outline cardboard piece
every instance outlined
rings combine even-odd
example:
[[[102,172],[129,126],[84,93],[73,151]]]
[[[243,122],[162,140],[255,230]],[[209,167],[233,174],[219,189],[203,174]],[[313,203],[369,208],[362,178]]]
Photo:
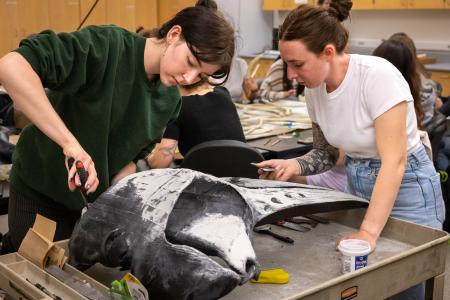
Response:
[[[36,216],[35,222],[32,229],[40,234],[49,241],[52,242],[54,238],[54,236],[56,229],[56,222],[53,221],[42,216],[38,214]]]
[[[61,268],[62,268],[67,260],[65,255],[65,250],[58,246],[54,245],[53,241],[56,229],[56,222],[37,214],[33,228],[30,228],[22,242],[19,248],[18,253],[36,265],[43,269],[49,264],[53,264]]]

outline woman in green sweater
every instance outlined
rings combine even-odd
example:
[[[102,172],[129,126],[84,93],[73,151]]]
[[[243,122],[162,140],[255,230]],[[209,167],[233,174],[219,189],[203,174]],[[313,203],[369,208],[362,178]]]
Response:
[[[68,157],[83,163],[89,175],[85,185],[90,202],[108,188],[112,179],[133,161],[147,156],[161,138],[166,125],[176,119],[181,104],[177,86],[192,84],[207,76],[226,79],[234,52],[234,31],[219,12],[214,1],[200,1],[195,6],[184,9],[160,28],[154,38],[144,38],[115,26],[91,26],[77,32],[56,34],[49,30],[21,42],[19,48],[0,59],[0,81],[14,101],[34,124],[24,128],[13,156],[13,167],[10,178],[11,187],[8,218],[10,228],[3,241],[3,252],[16,251],[38,213],[57,222],[55,240],[68,238],[83,206],[83,200],[80,193],[70,193],[82,184],[77,176],[75,165],[68,165]]]

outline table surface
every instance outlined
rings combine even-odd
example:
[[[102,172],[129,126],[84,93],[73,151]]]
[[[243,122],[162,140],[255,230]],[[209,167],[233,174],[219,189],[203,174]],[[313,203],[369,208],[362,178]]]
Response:
[[[271,236],[255,233],[253,239],[255,251],[262,269],[282,268],[289,273],[289,283],[280,285],[274,284],[259,284],[249,283],[238,287],[221,299],[231,300],[236,299],[280,299],[288,297],[338,277],[342,275],[341,270],[341,253],[335,249],[335,242],[343,233],[355,232],[354,228],[331,222],[327,224],[319,224],[309,232],[303,233],[271,225],[273,231],[291,237],[296,243],[288,244],[277,240]],[[377,250],[369,256],[368,261],[369,265],[412,248],[413,246],[405,243],[381,237],[377,245]]]
[[[341,236],[356,230],[354,225],[359,224],[364,215],[364,210],[344,210],[333,214],[341,217],[327,224],[319,224],[309,232],[299,232],[271,225],[273,231],[290,237],[296,242],[292,244],[285,243],[267,235],[254,233],[252,240],[258,261],[262,269],[282,268],[289,273],[289,284],[262,284],[248,283],[237,287],[222,299],[228,300],[235,299],[280,299],[290,297],[316,289],[320,287],[325,287],[327,283],[334,281],[343,281],[362,276],[368,277],[368,273],[364,269],[342,275],[341,270],[341,255],[335,248],[335,241]],[[405,257],[416,259],[405,254],[420,248],[429,248],[429,244],[445,238],[445,233],[395,219],[388,222],[388,233],[380,237],[378,241],[376,251],[369,255],[367,271],[370,267],[383,268]],[[87,274],[108,286],[112,280],[120,278],[124,273],[97,264],[88,270]],[[393,237],[392,230],[403,237],[400,232],[407,234],[418,232],[416,238],[423,240],[417,243],[412,236],[411,243]],[[395,273],[398,278],[409,278],[406,265],[402,268],[395,268]],[[383,278],[394,281],[399,279],[392,278],[392,269]],[[427,266],[427,269],[442,267],[441,260],[434,266]],[[382,287],[372,286],[376,293]],[[352,220],[348,223],[337,220]],[[423,262],[414,260],[415,264]],[[221,263],[220,259],[212,258]],[[432,254],[436,256],[437,251]]]

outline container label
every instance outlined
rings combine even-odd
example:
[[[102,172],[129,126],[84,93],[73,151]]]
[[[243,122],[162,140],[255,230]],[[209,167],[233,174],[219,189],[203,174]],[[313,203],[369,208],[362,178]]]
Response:
[[[342,272],[345,273],[351,272],[362,268],[367,266],[367,261],[368,255],[363,255],[365,256],[343,256],[343,259]]]
[[[367,255],[363,255],[365,256],[355,256],[355,270],[357,270],[359,269],[367,266]]]
[[[352,271],[352,257],[350,256],[344,256],[343,261],[343,273],[347,273]]]

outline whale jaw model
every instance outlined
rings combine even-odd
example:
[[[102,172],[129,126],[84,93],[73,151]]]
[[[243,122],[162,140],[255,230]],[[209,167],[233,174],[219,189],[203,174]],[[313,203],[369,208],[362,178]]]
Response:
[[[104,266],[128,268],[147,287],[152,299],[216,299],[228,293],[238,285],[258,276],[259,267],[251,241],[253,227],[280,219],[304,214],[367,206],[366,200],[350,195],[326,189],[290,183],[240,178],[219,178],[187,169],[161,169],[142,172],[128,176],[102,194],[89,208],[76,225],[69,243],[70,254],[69,263],[80,269],[85,269],[100,261]],[[209,256],[215,256],[220,259],[213,259]]]

